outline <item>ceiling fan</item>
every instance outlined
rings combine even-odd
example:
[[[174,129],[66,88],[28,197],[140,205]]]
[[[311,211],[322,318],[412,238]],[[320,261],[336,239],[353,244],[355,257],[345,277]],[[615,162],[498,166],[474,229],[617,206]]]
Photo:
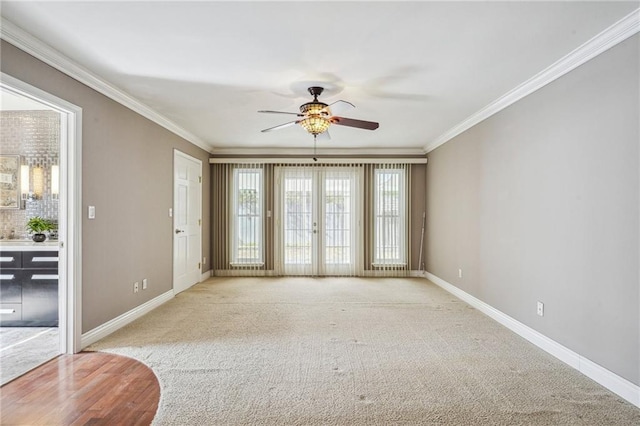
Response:
[[[348,109],[356,107],[349,102],[341,100],[328,104],[318,101],[318,97],[325,91],[323,87],[314,86],[308,88],[309,93],[314,97],[313,101],[304,104],[300,106],[300,113],[268,110],[262,110],[257,112],[261,113],[282,114],[295,115],[300,119],[262,130],[262,132],[267,132],[282,129],[299,123],[306,131],[314,136],[314,141],[319,134],[329,139],[328,130],[331,124],[339,125],[370,130],[374,130],[379,127],[379,123],[375,122],[352,119],[333,115],[336,111]]]

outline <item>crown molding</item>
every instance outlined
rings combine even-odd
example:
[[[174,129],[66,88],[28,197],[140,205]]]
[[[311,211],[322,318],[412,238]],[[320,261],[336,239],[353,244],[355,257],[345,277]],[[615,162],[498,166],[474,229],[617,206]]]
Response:
[[[422,157],[394,157],[390,158],[376,157],[324,157],[320,156],[312,158],[307,157],[213,157],[208,159],[210,164],[303,164],[326,165],[372,164],[427,164],[428,158],[424,156]]]
[[[69,76],[163,127],[208,152],[213,151],[213,146],[178,125],[146,105],[72,60],[3,17],[0,26],[0,38]]]
[[[545,69],[472,115],[457,125],[453,127],[425,146],[424,151],[428,153],[479,123],[564,75],[593,58],[637,33],[640,29],[640,8],[632,12]]]
[[[388,157],[409,156],[424,157],[426,152],[421,148],[345,148],[317,149],[315,155],[312,144],[309,148],[226,148],[214,149],[210,152],[215,156],[253,157],[260,156],[296,157],[305,156],[339,156],[349,157],[354,156],[369,156]]]

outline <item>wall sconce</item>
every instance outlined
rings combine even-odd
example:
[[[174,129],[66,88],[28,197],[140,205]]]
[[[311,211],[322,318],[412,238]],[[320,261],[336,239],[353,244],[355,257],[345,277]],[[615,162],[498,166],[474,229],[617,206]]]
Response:
[[[21,165],[21,197],[23,201],[29,200],[30,188],[30,171],[28,165]]]
[[[34,167],[32,171],[33,175],[33,191],[35,199],[41,199],[44,191],[44,172],[42,167]]]
[[[30,200],[30,201],[34,200],[41,199],[44,191],[44,172],[42,167],[34,167],[31,171],[28,165],[21,165],[21,197],[23,201]],[[30,191],[30,177],[32,177],[33,191]]]
[[[59,197],[59,166],[57,165],[52,165],[51,170],[51,187],[52,199],[56,201]]]

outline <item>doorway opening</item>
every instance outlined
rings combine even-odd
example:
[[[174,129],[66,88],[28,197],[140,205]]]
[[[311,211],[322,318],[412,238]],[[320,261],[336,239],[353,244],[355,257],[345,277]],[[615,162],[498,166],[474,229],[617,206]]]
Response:
[[[81,109],[5,74],[1,74],[0,85],[0,359],[2,366],[0,385],[10,381],[60,354],[78,352],[80,343],[79,305],[80,295],[80,227],[78,210],[80,197],[79,161]]]

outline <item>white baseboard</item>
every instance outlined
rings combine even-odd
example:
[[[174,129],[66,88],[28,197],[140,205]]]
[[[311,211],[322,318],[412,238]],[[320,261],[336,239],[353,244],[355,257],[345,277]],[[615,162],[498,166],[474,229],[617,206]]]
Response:
[[[83,349],[123,327],[173,298],[174,294],[173,290],[170,290],[127,312],[93,329],[86,333],[82,334],[81,339],[81,348]]]
[[[640,386],[634,384],[601,366],[580,355],[524,324],[503,313],[482,301],[429,272],[425,272],[423,276],[442,288],[490,317],[519,335],[567,364],[636,406],[640,408]]]
[[[212,271],[213,270],[210,270],[203,272],[199,281],[200,282],[206,281],[208,279],[212,276],[213,276]]]

